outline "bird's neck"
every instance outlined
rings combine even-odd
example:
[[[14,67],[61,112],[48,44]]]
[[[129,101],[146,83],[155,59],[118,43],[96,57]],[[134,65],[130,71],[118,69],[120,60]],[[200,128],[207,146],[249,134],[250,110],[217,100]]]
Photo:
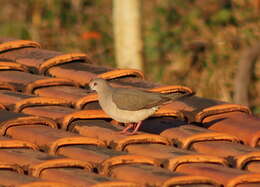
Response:
[[[112,87],[108,85],[109,86],[105,86],[101,89],[103,90],[100,90],[96,93],[98,93],[98,101],[100,105],[103,110],[106,110],[109,105],[110,107],[110,103],[109,102],[112,98]]]
[[[98,95],[101,97],[105,97],[109,94],[112,94],[112,87],[110,85],[107,85],[103,86],[102,90],[100,90],[98,91]]]

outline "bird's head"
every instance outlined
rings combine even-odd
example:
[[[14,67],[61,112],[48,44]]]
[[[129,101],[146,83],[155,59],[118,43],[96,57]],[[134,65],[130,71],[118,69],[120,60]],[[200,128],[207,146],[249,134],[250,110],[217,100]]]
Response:
[[[109,86],[106,80],[101,78],[94,78],[96,79],[92,79],[89,84],[90,89],[98,92],[108,87]]]

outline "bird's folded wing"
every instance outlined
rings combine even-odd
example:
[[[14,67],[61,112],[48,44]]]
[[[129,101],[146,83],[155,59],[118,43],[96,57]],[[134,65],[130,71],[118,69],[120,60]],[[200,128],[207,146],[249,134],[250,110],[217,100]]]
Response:
[[[147,92],[139,90],[122,88],[115,88],[112,94],[112,99],[113,101],[119,109],[123,110],[136,111],[138,110],[151,108],[159,105],[169,100],[169,98],[167,97],[162,97],[159,93],[155,93]]]

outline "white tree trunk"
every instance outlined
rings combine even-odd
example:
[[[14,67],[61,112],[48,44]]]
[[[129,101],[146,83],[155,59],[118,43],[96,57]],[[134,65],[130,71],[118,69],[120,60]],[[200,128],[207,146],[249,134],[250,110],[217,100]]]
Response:
[[[113,0],[113,20],[115,48],[116,63],[119,68],[130,68],[142,70],[143,66],[143,46],[141,34],[141,19],[140,15],[141,9],[141,0]]]

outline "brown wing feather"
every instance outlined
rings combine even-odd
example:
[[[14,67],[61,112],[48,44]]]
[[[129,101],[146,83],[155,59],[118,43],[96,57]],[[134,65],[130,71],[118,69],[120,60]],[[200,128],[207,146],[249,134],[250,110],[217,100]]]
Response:
[[[162,97],[162,95],[158,93],[155,93],[138,90],[134,89],[117,88],[113,90],[112,98],[113,102],[117,105],[117,107],[123,110],[135,111],[147,108],[151,108],[169,100],[171,99],[167,97]]]

